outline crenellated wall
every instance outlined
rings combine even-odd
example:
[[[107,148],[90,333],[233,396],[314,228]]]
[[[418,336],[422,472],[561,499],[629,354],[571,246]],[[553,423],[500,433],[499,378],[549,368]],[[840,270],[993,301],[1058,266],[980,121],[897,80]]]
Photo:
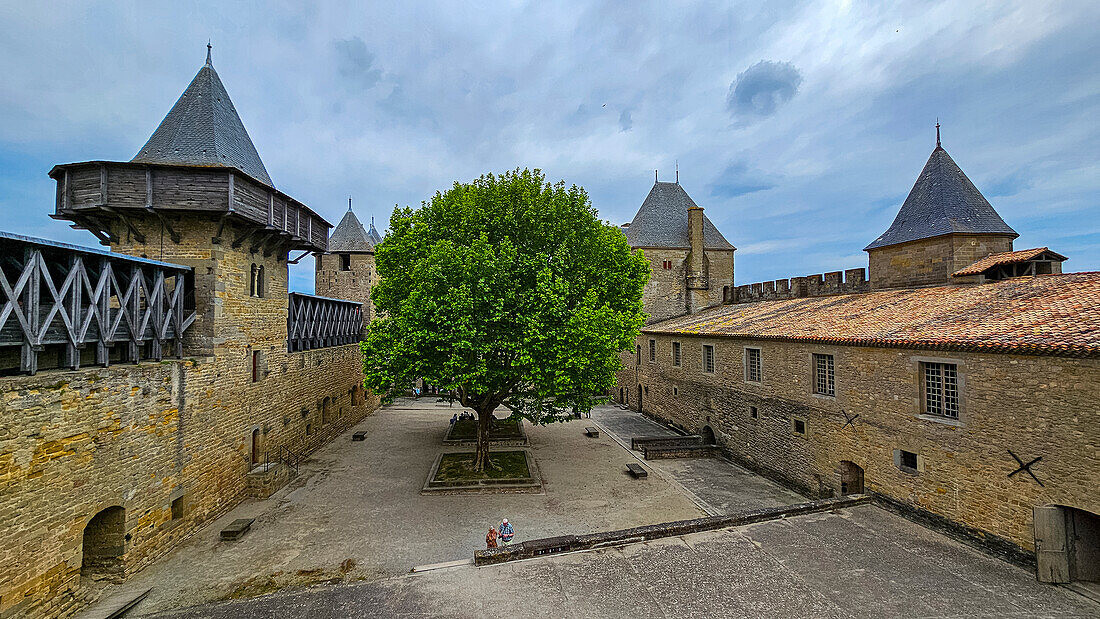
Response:
[[[871,289],[866,277],[866,270],[861,268],[805,276],[741,285],[733,288],[723,301],[727,303],[744,303],[765,300],[822,296],[867,292]]]

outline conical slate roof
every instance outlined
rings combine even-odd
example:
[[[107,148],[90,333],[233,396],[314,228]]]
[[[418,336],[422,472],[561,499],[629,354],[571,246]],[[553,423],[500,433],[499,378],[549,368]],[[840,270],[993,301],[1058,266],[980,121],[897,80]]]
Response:
[[[229,96],[211,63],[209,53],[206,62],[150,138],[134,158],[133,162],[233,167],[269,186],[274,186]]]
[[[374,223],[374,219],[372,216],[371,221],[368,233],[368,237],[373,245],[377,245],[382,242],[382,238],[375,227]]]
[[[941,146],[937,145],[927,162],[892,224],[887,231],[866,247],[865,250],[954,233],[975,234],[1007,234],[1016,237],[1017,233],[1007,225],[980,192]]]
[[[328,242],[328,251],[334,253],[367,252],[373,252],[374,246],[362,224],[349,208],[330,236]]]
[[[678,183],[668,182],[656,182],[628,227],[624,231],[631,247],[649,247],[690,249],[688,226],[688,208],[697,206],[689,195]],[[704,248],[710,250],[735,250],[734,246],[727,241],[704,213],[703,230]]]

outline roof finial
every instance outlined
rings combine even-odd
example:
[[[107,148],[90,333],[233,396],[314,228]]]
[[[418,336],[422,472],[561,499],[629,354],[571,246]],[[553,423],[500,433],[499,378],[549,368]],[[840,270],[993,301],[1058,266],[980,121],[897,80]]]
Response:
[[[206,65],[208,66],[212,66],[212,62],[211,53],[212,47],[210,39],[208,39]]]
[[[679,184],[678,173],[678,158],[675,162],[675,180],[676,184]]]
[[[659,170],[655,169],[655,185],[658,181],[658,171]]]
[[[937,116],[936,131],[936,147],[941,149],[940,128],[940,124]]]
[[[349,195],[348,203],[349,205],[349,209],[347,210],[351,211],[352,209],[352,197],[353,196]]]

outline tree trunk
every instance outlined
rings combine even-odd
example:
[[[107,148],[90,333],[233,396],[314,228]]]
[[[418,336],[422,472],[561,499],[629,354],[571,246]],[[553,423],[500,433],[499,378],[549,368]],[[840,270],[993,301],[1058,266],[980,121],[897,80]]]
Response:
[[[477,445],[475,458],[474,471],[481,472],[493,468],[492,462],[489,458],[489,446],[490,424],[492,417],[493,409],[487,410],[475,410],[478,417]]]

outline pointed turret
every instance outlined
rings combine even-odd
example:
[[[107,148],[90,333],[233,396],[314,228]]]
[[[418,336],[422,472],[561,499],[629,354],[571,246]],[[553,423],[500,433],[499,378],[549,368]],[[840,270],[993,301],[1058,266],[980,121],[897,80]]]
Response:
[[[374,217],[372,217],[368,233],[368,236],[372,243],[375,246],[382,242],[382,238],[381,236],[375,227],[374,222]]]
[[[932,153],[889,229],[864,249],[870,249],[955,233],[974,234],[1006,234],[1015,237],[1019,235],[1008,226],[976,187],[942,147],[938,145]]]
[[[328,251],[332,253],[344,253],[373,252],[374,245],[364,227],[350,208],[334,229],[328,240]]]
[[[940,144],[939,127],[937,123],[937,144],[890,227],[865,248],[870,258],[870,280],[873,288],[890,288],[951,283],[951,274],[991,254],[1012,251],[1012,240],[1019,236],[1000,216]]]
[[[212,64],[209,44],[207,60],[148,141],[134,158],[132,162],[228,167],[236,168],[269,187],[274,186],[228,94]]]
[[[697,205],[679,183],[663,182],[655,182],[651,190],[629,225],[624,230],[631,247],[690,249],[688,209]],[[704,214],[703,219],[703,245],[706,250],[726,250],[731,251],[735,249],[723,236]]]

